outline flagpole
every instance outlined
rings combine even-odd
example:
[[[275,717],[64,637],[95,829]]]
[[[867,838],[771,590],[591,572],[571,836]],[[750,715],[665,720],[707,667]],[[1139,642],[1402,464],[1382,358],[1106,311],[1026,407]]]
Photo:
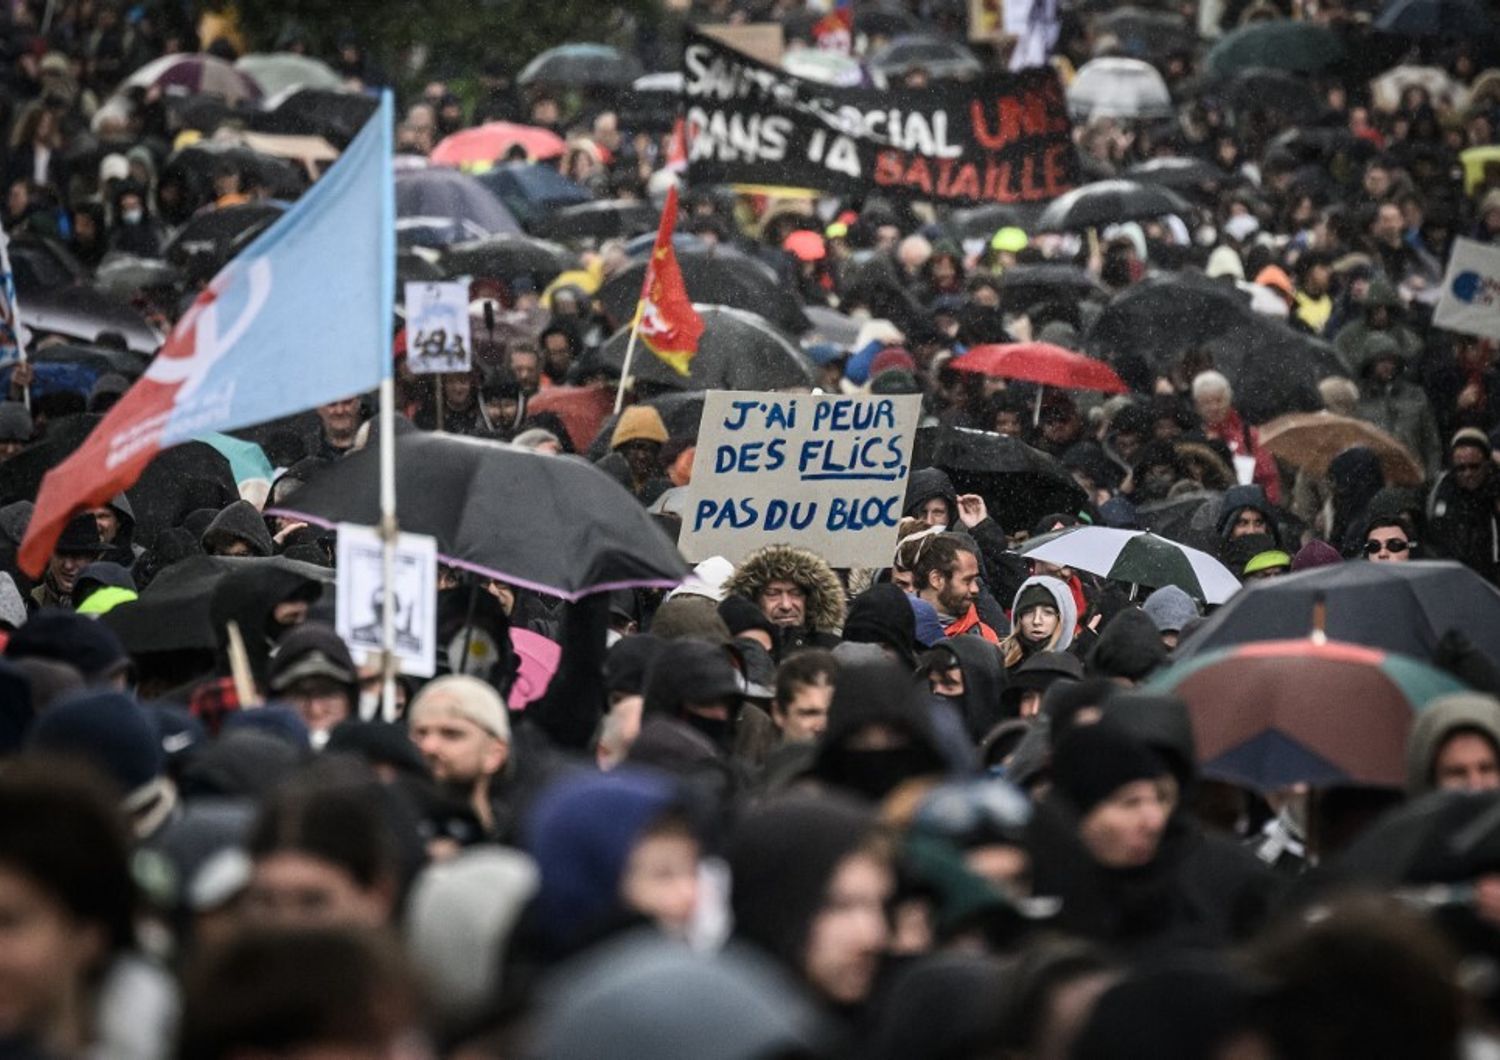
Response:
[[[623,361],[621,373],[614,404],[614,412],[617,416],[622,410],[625,393],[634,351],[637,342],[643,302],[638,302],[637,309],[633,317],[632,324]]]
[[[379,386],[379,417],[380,535],[382,544],[381,629],[381,717],[388,722],[396,721],[395,596],[394,592],[395,558],[398,534],[395,464],[395,400],[394,371],[387,354],[386,368]],[[383,329],[389,325],[390,313],[395,301],[395,198],[393,173],[388,173],[382,188],[382,219],[385,244],[382,248],[381,302],[375,308]],[[391,91],[382,92],[381,108],[373,119],[381,123],[384,162],[389,168],[393,157],[391,109],[393,105]]]

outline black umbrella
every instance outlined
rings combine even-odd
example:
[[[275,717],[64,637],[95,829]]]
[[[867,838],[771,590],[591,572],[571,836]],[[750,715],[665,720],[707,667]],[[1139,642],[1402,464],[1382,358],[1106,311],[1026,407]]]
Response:
[[[500,200],[473,176],[447,167],[434,167],[429,169],[400,171],[395,176],[396,211],[398,219],[415,222],[429,222],[461,232],[473,233],[467,239],[499,234],[520,234],[520,226]],[[445,242],[462,242],[461,238]]]
[[[497,165],[477,175],[480,181],[500,198],[523,225],[530,225],[554,210],[591,201],[593,197],[591,192],[560,174],[554,166],[541,163],[514,162]]]
[[[378,99],[364,94],[323,89],[301,88],[268,102],[268,109],[254,120],[257,131],[288,134],[321,136],[340,149],[347,147],[378,107]]]
[[[442,271],[449,276],[468,276],[508,280],[521,276],[529,276],[539,288],[543,288],[561,273],[578,267],[577,256],[560,244],[522,235],[502,235],[447,247],[442,256]]]
[[[989,432],[947,426],[918,429],[913,466],[936,466],[947,473],[959,493],[977,493],[984,497],[990,513],[1008,533],[1030,529],[1042,516],[1056,512],[1075,512],[1087,506],[1087,496],[1059,460],[1014,438]]]
[[[12,236],[8,250],[17,289],[22,295],[71,286],[84,281],[87,271],[60,241],[29,232],[23,231]]]
[[[648,203],[630,200],[601,200],[563,208],[534,222],[531,230],[539,237],[561,241],[598,240],[617,238],[629,238],[657,229],[659,220],[658,211]]]
[[[78,448],[102,417],[98,415],[81,414],[61,418],[49,424],[44,438],[30,444],[20,452],[0,465],[0,507],[21,500],[34,500],[46,473],[61,463]]]
[[[1237,409],[1254,424],[1289,411],[1312,411],[1323,407],[1315,385],[1324,377],[1346,372],[1329,345],[1293,331],[1284,323],[1254,312],[1245,297],[1229,284],[1185,273],[1155,277],[1130,286],[1112,299],[1090,329],[1085,343],[1089,352],[1109,360],[1132,387],[1146,392],[1158,375],[1168,375],[1185,353],[1205,351],[1211,355],[1214,367],[1226,375],[1234,388]]]
[[[804,345],[811,343],[828,343],[845,350],[851,350],[863,327],[863,322],[831,307],[812,305],[803,308],[810,322],[810,329],[803,337]]]
[[[1125,176],[1129,179],[1142,183],[1160,185],[1183,194],[1212,196],[1224,185],[1240,183],[1242,179],[1203,159],[1184,157],[1163,157],[1140,163],[1127,170]]]
[[[726,254],[715,248],[704,251],[679,253],[678,258],[688,294],[694,302],[730,306],[755,312],[789,333],[800,334],[811,326],[798,297],[789,286],[782,283],[769,267],[735,252]],[[627,325],[634,316],[648,262],[642,259],[609,278],[597,294],[607,314],[616,327]]]
[[[87,367],[99,374],[110,372],[118,373],[132,379],[142,375],[149,363],[149,358],[142,354],[103,346],[63,343],[50,345],[38,350],[31,359],[37,363],[78,364]]]
[[[193,511],[204,508],[221,509],[239,497],[236,479],[228,458],[216,448],[202,441],[191,441],[167,449],[156,456],[127,493],[134,512],[136,526],[135,543],[149,548],[160,531],[181,525],[184,518]]]
[[[94,285],[110,296],[128,299],[140,291],[153,288],[178,288],[184,283],[185,278],[179,269],[163,260],[122,254],[111,254],[101,263],[95,273]]]
[[[1214,526],[1222,496],[1221,491],[1203,490],[1139,506],[1135,511],[1140,526],[1160,536],[1207,551],[1214,551],[1217,543],[1217,534]]]
[[[1467,567],[1451,560],[1392,564],[1356,562],[1319,568],[1261,583],[1239,594],[1215,615],[1178,652],[1185,659],[1215,649],[1254,641],[1303,637],[1312,629],[1314,606],[1321,599],[1326,605],[1326,631],[1328,638],[1431,660],[1442,635],[1452,629],[1464,632],[1478,649],[1491,659],[1500,659],[1500,592]]]
[[[891,38],[921,32],[922,23],[909,12],[898,7],[862,6],[854,15],[854,29],[857,34],[869,36],[881,36]]]
[[[959,42],[920,31],[901,35],[866,57],[865,64],[872,72],[893,79],[913,69],[921,69],[933,78],[958,78],[978,75],[983,68],[971,50]]]
[[[1043,212],[1037,224],[1038,229],[1044,231],[1066,231],[1105,226],[1125,221],[1148,219],[1170,214],[1189,216],[1191,208],[1188,202],[1166,187],[1127,180],[1113,179],[1086,184],[1054,200]]]
[[[1500,794],[1492,792],[1435,791],[1390,811],[1372,824],[1327,867],[1331,881],[1382,885],[1464,883],[1500,871]]]
[[[775,390],[810,386],[811,377],[806,360],[789,338],[768,321],[754,313],[726,306],[695,305],[705,325],[696,356],[691,360],[690,375],[683,377],[637,340],[630,373],[638,381],[677,390],[731,389],[736,390]],[[599,351],[600,363],[618,373],[622,367],[630,330],[627,326],[611,337]]]
[[[216,170],[226,163],[234,166],[246,184],[253,182],[265,185],[273,198],[295,199],[306,189],[308,181],[304,173],[288,160],[260,153],[240,144],[228,144],[216,141],[200,141],[177,150],[168,160],[162,170],[162,179],[179,178],[198,190],[205,200],[212,197],[212,182]]]
[[[1270,140],[1269,148],[1283,148],[1290,152],[1299,163],[1322,163],[1343,152],[1366,151],[1372,152],[1376,149],[1369,142],[1356,136],[1344,126],[1319,126],[1287,129]]]
[[[1321,110],[1321,100],[1306,79],[1285,71],[1262,67],[1251,67],[1239,71],[1212,89],[1213,94],[1220,96],[1237,112],[1275,112],[1284,116],[1310,120]]]
[[[152,355],[163,343],[163,336],[133,307],[93,287],[79,286],[36,292],[22,298],[19,314],[21,320],[36,337],[52,334],[93,343],[102,332],[114,332],[123,336],[129,350]]]
[[[643,403],[655,409],[661,417],[670,439],[696,440],[701,423],[705,398],[703,391],[684,391],[661,394]],[[597,462],[610,452],[610,440],[619,418],[618,414],[611,414],[604,421],[586,453],[589,460]]]
[[[231,558],[198,555],[189,557],[164,568],[135,601],[119,605],[101,618],[101,622],[113,630],[131,655],[194,650],[211,651],[217,647],[217,635],[211,612],[214,590],[223,579],[237,570],[251,569],[286,580],[289,594],[300,583],[330,584],[335,579],[332,569],[280,557]]]
[[[1164,57],[1177,52],[1190,53],[1197,49],[1198,35],[1178,13],[1146,10],[1134,5],[1127,5],[1090,19],[1090,28],[1096,38],[1106,34],[1115,38],[1116,44],[1112,53],[1148,60]]]
[[[548,50],[533,58],[516,78],[519,85],[541,84],[572,86],[630,87],[643,72],[640,62],[632,55],[606,45],[591,43],[569,43]]]
[[[995,203],[955,210],[948,216],[947,229],[959,240],[977,239],[989,240],[1001,229],[1007,227],[1024,227],[1021,215],[1015,208],[1004,204]]]
[[[197,214],[178,231],[164,249],[165,259],[194,277],[208,279],[217,273],[245,247],[275,222],[285,211],[285,207],[269,202],[252,202],[213,209]]]
[[[440,433],[410,432],[395,438],[399,524],[403,530],[435,536],[444,561],[526,588],[570,599],[617,588],[674,586],[688,573],[680,555],[636,500],[610,477],[582,460],[543,454],[502,443]],[[379,448],[371,445],[319,473],[275,512],[328,526],[344,521],[374,526],[379,517]]]
[[[999,278],[1001,308],[1009,312],[1021,312],[1040,303],[1052,301],[1073,302],[1092,297],[1104,297],[1108,292],[1089,272],[1077,266],[1061,263],[1016,265],[1006,269]]]
[[[408,282],[436,282],[449,278],[443,269],[415,249],[405,248],[398,251],[396,257],[396,275],[397,285],[396,296],[399,302],[404,300],[404,284]]]
[[[1421,37],[1457,40],[1488,37],[1495,32],[1495,21],[1482,0],[1387,0],[1373,24],[1376,30],[1404,37]]]

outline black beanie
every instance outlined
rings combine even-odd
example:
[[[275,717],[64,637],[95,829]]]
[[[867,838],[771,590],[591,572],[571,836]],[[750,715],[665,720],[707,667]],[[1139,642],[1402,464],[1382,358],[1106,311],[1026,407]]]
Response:
[[[1082,817],[1122,787],[1135,781],[1156,779],[1169,773],[1163,762],[1143,744],[1106,721],[1077,728],[1065,735],[1054,751],[1051,772],[1053,784]]]
[[[1044,585],[1034,583],[1024,588],[1019,595],[1014,606],[1013,621],[1018,621],[1023,614],[1032,607],[1043,606],[1058,610],[1058,601],[1051,591]]]
[[[733,637],[737,637],[749,630],[761,630],[773,638],[773,645],[779,639],[777,628],[765,615],[761,608],[746,597],[736,594],[731,594],[718,604],[718,612]]]

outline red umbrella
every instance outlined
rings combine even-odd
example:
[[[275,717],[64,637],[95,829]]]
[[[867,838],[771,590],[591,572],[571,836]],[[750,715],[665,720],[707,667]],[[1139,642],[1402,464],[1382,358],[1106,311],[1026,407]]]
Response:
[[[1026,381],[1063,389],[1121,393],[1127,392],[1129,388],[1108,364],[1057,345],[1042,342],[979,345],[949,362],[954,368],[995,377]]]
[[[432,163],[443,165],[460,166],[495,163],[505,158],[510,150],[518,144],[526,153],[527,159],[533,161],[558,157],[563,153],[565,145],[561,137],[544,128],[505,122],[493,122],[453,133],[437,144],[429,156]]]

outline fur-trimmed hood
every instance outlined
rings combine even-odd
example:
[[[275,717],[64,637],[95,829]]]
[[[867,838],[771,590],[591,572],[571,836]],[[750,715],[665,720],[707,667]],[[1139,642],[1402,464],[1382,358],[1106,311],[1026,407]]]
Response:
[[[825,560],[811,550],[784,544],[776,544],[763,547],[747,556],[724,586],[726,593],[744,596],[755,602],[768,584],[776,580],[788,580],[802,587],[807,594],[806,614],[809,632],[838,633],[842,628],[846,612],[844,591],[841,583]]]

